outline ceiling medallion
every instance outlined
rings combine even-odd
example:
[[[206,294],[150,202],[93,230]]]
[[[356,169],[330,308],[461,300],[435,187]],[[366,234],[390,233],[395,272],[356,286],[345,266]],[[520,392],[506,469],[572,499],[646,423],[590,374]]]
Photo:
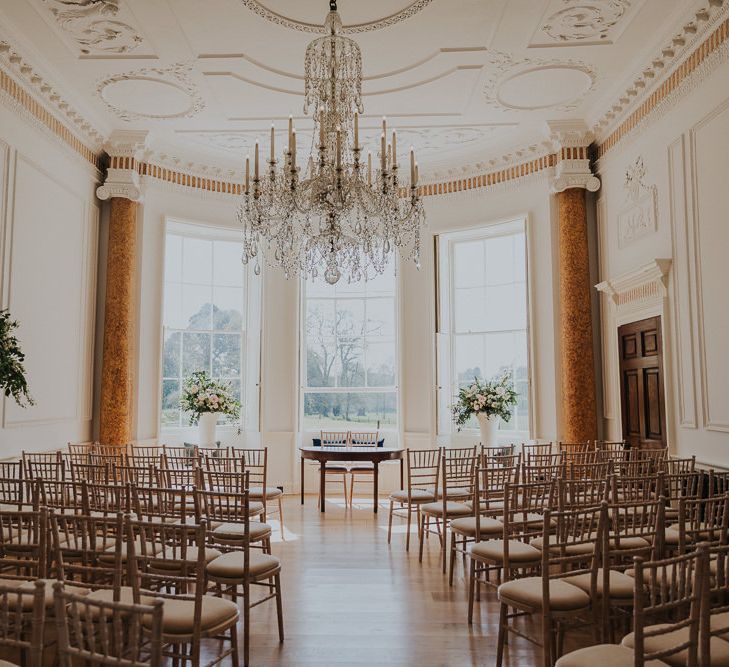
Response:
[[[244,192],[237,216],[243,228],[243,263],[253,263],[255,275],[260,273],[262,260],[281,268],[287,277],[300,276],[316,280],[321,272],[326,283],[336,284],[344,274],[350,283],[370,279],[384,271],[395,252],[419,266],[421,227],[425,221],[423,204],[417,190],[418,170],[413,148],[409,152],[409,178],[400,178],[396,132],[389,137],[384,117],[379,141],[379,151],[364,158],[360,136],[359,119],[364,110],[362,99],[362,62],[360,48],[355,41],[340,34],[342,24],[335,0],[330,0],[325,25],[328,33],[311,41],[305,54],[304,114],[311,112],[314,127],[310,153],[299,168],[296,130],[289,116],[288,142],[280,159],[276,152],[274,125],[270,135],[270,157],[261,164],[258,141],[255,145],[253,164],[246,157]]]
[[[630,7],[632,0],[563,0],[563,4],[568,6],[550,15],[541,30],[557,41],[576,41],[597,39],[602,40],[606,39],[610,31],[621,19]]]
[[[358,24],[342,25],[340,34],[355,34],[373,31],[389,27],[408,19],[415,15],[434,0],[416,0],[406,7],[391,15],[372,21]],[[259,0],[240,0],[246,7],[261,17],[271,22],[286,28],[302,32],[320,34],[327,34],[325,25],[308,23],[285,16],[273,11],[267,7]]]
[[[110,110],[123,120],[130,121],[142,119],[153,120],[164,120],[196,116],[205,106],[205,102],[190,77],[193,67],[188,63],[176,63],[167,67],[153,67],[117,74],[102,80],[97,84],[96,92]],[[138,103],[151,106],[134,106]]]
[[[503,111],[533,111],[547,109],[558,111],[572,111],[578,108],[585,97],[596,88],[597,74],[594,68],[586,62],[572,59],[542,59],[522,58],[506,52],[491,51],[486,64],[487,75],[483,90],[483,94],[487,105],[492,108]],[[553,79],[554,85],[550,85],[549,78]]]
[[[82,55],[91,55],[95,53],[108,54],[124,54],[134,51],[142,44],[143,39],[136,29],[118,17],[121,10],[119,0],[42,0],[44,5],[49,9],[59,27],[67,33],[78,45]]]

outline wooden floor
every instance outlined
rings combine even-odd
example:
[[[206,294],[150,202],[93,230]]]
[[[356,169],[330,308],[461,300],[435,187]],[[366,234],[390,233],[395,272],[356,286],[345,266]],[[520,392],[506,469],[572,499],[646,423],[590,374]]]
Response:
[[[466,589],[459,561],[456,581],[451,589],[440,569],[438,539],[430,538],[422,564],[418,563],[416,533],[409,553],[405,552],[404,521],[399,521],[390,547],[387,543],[387,502],[383,498],[378,516],[373,515],[371,501],[355,499],[355,509],[345,511],[343,498],[328,498],[325,516],[316,509],[317,497],[308,495],[302,507],[298,497],[288,496],[283,507],[288,540],[273,543],[273,553],[282,559],[282,584],[286,641],[278,644],[274,603],[268,603],[252,609],[252,637],[251,666],[297,667],[345,665],[428,666],[495,665],[498,608],[493,591],[484,594],[474,626],[468,627]],[[504,664],[508,667],[540,665],[540,649],[517,637],[511,637]],[[567,639],[567,651],[575,647],[575,641]]]

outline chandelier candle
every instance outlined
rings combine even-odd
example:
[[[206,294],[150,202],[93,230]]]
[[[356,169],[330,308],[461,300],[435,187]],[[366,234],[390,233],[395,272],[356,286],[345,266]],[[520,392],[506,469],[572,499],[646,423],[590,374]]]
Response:
[[[372,279],[386,270],[394,252],[419,266],[421,228],[425,221],[423,205],[416,188],[417,170],[412,152],[410,183],[400,183],[398,175],[396,131],[392,131],[392,142],[388,144],[387,119],[382,117],[379,169],[373,166],[372,152],[368,151],[366,176],[363,168],[360,118],[364,111],[362,100],[362,59],[360,49],[354,40],[342,34],[342,22],[334,0],[329,0],[329,10],[321,34],[306,48],[304,68],[304,113],[313,117],[314,129],[308,157],[303,168],[297,167],[297,138],[292,115],[288,120],[288,146],[283,147],[283,159],[276,154],[275,127],[271,127],[269,168],[260,173],[259,142],[255,143],[253,189],[250,189],[250,161],[246,160],[246,185],[237,214],[243,230],[243,263],[253,262],[255,275],[259,275],[261,261],[280,267],[287,277],[301,276],[316,279],[321,275],[332,285],[344,276],[349,283]]]

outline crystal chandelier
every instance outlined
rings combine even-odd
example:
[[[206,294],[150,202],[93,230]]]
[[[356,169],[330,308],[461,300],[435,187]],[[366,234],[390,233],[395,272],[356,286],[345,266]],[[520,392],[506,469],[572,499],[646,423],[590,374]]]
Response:
[[[412,147],[409,155],[410,167],[409,184],[400,178],[396,132],[388,139],[386,119],[382,120],[379,151],[374,158],[371,152],[364,158],[359,131],[360,114],[364,112],[361,93],[362,61],[359,47],[355,41],[341,34],[342,24],[335,0],[331,0],[325,23],[325,35],[314,40],[307,47],[305,59],[305,115],[311,113],[314,123],[310,154],[304,168],[299,166],[295,129],[290,116],[288,126],[288,144],[279,162],[275,148],[275,127],[271,127],[270,156],[266,166],[260,164],[259,145],[256,141],[252,173],[249,156],[245,163],[245,188],[237,216],[243,228],[243,263],[253,262],[255,274],[260,274],[262,260],[282,268],[287,278],[298,275],[315,279],[322,273],[327,283],[334,284],[344,275],[350,283],[369,279],[384,271],[393,252],[397,249],[403,259],[412,260],[419,268],[420,230],[425,220],[422,202],[417,192],[418,168]]]

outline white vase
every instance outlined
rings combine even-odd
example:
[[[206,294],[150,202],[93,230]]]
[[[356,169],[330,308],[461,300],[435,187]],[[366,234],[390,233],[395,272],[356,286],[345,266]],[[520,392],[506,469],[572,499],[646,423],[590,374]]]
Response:
[[[201,447],[214,447],[216,444],[216,426],[218,417],[218,413],[210,412],[206,412],[199,415],[198,428],[198,445]]]
[[[480,430],[481,444],[484,446],[497,446],[497,441],[499,418],[498,416],[489,416],[485,413],[477,413],[476,416],[479,423]]]

